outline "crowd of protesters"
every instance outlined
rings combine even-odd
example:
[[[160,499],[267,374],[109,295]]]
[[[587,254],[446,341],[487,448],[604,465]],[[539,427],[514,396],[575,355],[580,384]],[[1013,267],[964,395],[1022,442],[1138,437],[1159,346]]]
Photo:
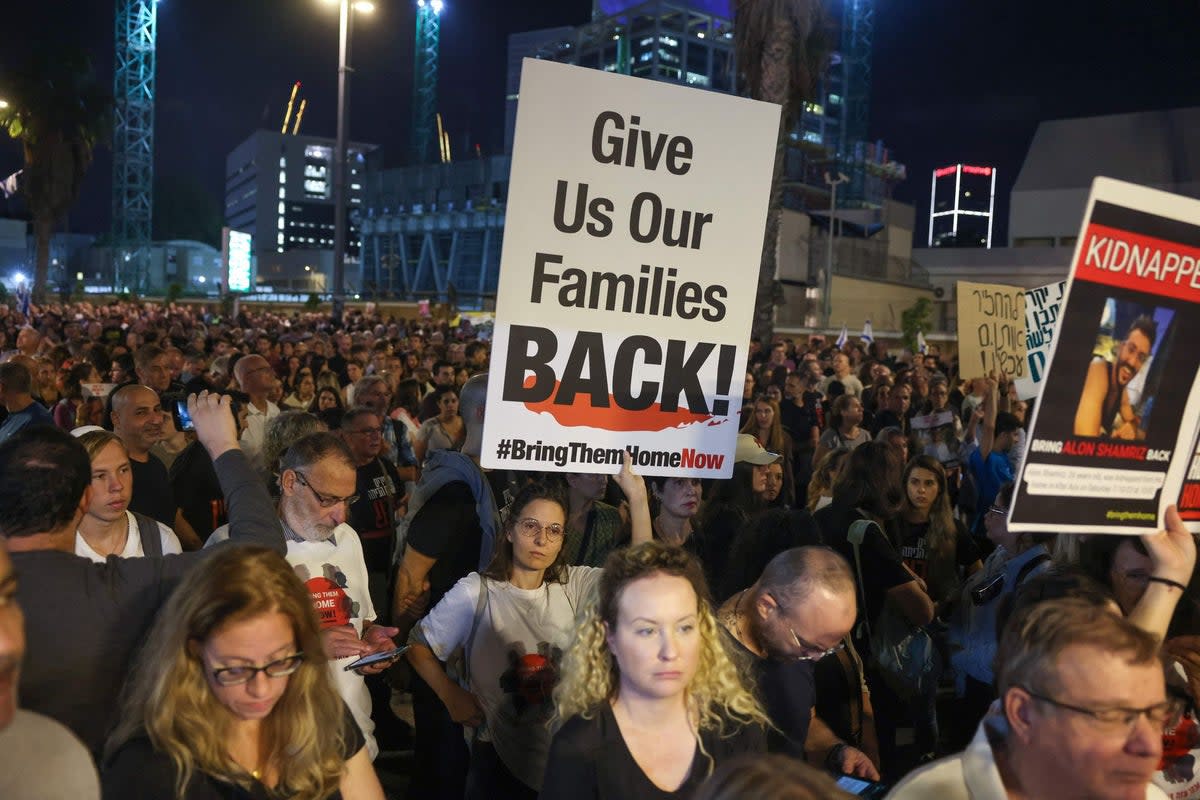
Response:
[[[616,475],[482,470],[479,461],[489,362],[489,332],[460,317],[410,319],[355,309],[336,322],[326,313],[254,310],[223,319],[216,308],[120,303],[35,306],[29,318],[0,305],[0,798],[385,798],[373,763],[381,752],[412,749],[408,798],[838,798],[881,783],[897,798],[1200,798],[1200,600],[1194,540],[1172,509],[1158,534],[1130,537],[1010,533],[1005,522],[1022,456],[1029,409],[1005,375],[963,375],[935,349],[915,354],[880,342],[834,343],[818,335],[751,343],[732,477],[724,480],[638,475],[627,461]]]

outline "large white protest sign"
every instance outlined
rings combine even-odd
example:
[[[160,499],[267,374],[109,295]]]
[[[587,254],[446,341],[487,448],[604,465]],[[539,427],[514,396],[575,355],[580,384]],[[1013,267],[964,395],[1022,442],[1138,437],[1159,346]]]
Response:
[[[779,120],[779,107],[742,98],[537,60],[524,60],[497,303],[481,462],[490,468],[614,472],[627,448],[642,474],[725,476],[730,474]]]
[[[1027,400],[1038,396],[1046,370],[1051,346],[1058,324],[1058,318],[1064,295],[1066,284],[1065,280],[1025,291],[1026,334],[1027,348],[1027,371],[1025,375],[1016,379],[1014,383],[1020,399]]]

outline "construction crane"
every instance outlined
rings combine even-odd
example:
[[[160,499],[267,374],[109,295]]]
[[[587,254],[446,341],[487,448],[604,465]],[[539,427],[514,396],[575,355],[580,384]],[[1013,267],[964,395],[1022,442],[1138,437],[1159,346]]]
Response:
[[[287,105],[281,128],[281,134],[286,134],[297,94],[301,86],[301,82],[297,81],[293,86]],[[292,136],[298,133],[307,102],[306,98],[302,98],[294,122],[292,129]]]
[[[300,127],[307,103],[307,99],[303,98],[302,100],[296,116],[292,131],[292,135],[297,135]]]
[[[155,79],[156,65],[156,0],[117,0],[115,24],[114,114],[113,143],[112,233],[114,266],[114,288],[144,292],[147,287],[152,229]]]
[[[841,25],[840,48],[844,80],[841,137],[838,148],[839,158],[859,163],[863,162],[863,154],[855,151],[868,141],[868,129],[871,95],[871,78],[874,13],[874,0],[844,0]],[[862,199],[864,192],[862,169],[851,169],[851,183],[844,195],[845,206],[850,206]]]
[[[439,18],[444,6],[442,0],[417,0],[412,139],[412,155],[414,164],[426,164],[445,157],[441,137],[436,131],[437,123],[437,81],[440,22]]]
[[[301,81],[296,81],[293,86],[291,92],[286,108],[284,118],[281,127],[281,134],[286,134],[289,121],[291,116],[294,103],[298,92],[301,86]]]

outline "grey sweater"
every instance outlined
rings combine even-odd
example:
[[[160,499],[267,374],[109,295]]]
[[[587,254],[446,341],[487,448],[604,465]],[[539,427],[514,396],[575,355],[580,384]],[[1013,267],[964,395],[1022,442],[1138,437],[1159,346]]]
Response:
[[[117,713],[120,693],[139,645],[145,638],[157,612],[187,570],[214,551],[210,549],[168,556],[124,559],[111,556],[102,564],[69,553],[51,550],[11,553],[19,581],[18,598],[25,615],[27,647],[19,685],[20,706],[46,715],[69,727],[97,757]],[[239,544],[261,544],[285,553],[285,544],[279,522],[264,486],[240,450],[230,450],[216,459],[215,466],[227,504],[232,539],[221,547]]]

